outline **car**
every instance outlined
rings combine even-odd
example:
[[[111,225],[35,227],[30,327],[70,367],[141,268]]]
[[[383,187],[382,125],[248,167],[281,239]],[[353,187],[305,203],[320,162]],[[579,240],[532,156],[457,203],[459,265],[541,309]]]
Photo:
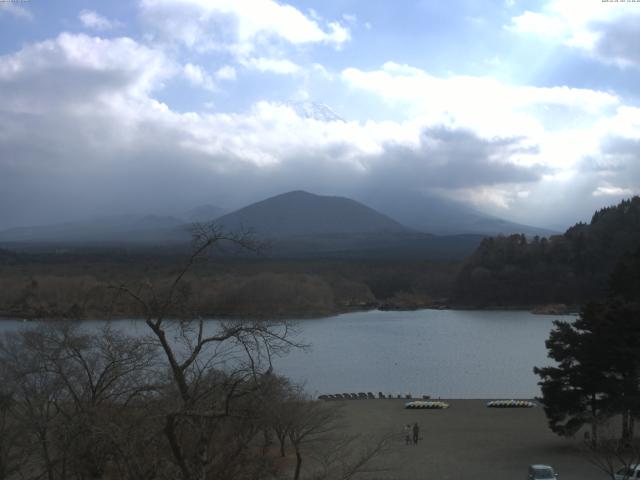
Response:
[[[547,465],[537,464],[533,464],[529,466],[527,480],[541,480],[554,479],[558,478],[558,475],[551,466]]]
[[[634,464],[619,469],[614,476],[615,480],[629,480],[636,479],[640,478],[640,464]]]

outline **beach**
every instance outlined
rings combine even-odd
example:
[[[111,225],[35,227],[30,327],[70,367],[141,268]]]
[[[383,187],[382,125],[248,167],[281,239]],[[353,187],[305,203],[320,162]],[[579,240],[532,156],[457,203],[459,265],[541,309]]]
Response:
[[[366,478],[379,478],[403,480],[428,479],[447,479],[456,480],[471,478],[475,480],[514,479],[526,479],[528,465],[536,463],[548,464],[554,467],[562,480],[588,480],[605,479],[606,475],[588,461],[581,434],[574,439],[560,438],[549,430],[544,412],[540,406],[533,408],[486,408],[486,400],[445,400],[451,407],[443,410],[408,410],[404,408],[404,399],[338,401],[343,407],[344,422],[349,433],[362,434],[366,438],[397,432],[388,452],[376,459],[375,466],[385,466],[389,471]],[[405,445],[403,427],[416,422],[420,425],[420,438],[417,445]]]

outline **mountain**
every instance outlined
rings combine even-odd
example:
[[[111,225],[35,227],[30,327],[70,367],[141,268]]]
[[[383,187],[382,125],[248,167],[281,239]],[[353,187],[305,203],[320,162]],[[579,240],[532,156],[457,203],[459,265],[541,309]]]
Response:
[[[219,218],[217,222],[228,230],[253,229],[258,237],[269,240],[270,254],[277,257],[302,258],[314,257],[349,258],[385,258],[410,257],[447,260],[464,258],[478,246],[483,236],[477,235],[438,236],[412,230],[369,207],[354,200],[342,197],[316,195],[302,191],[293,191],[255,203]]]
[[[424,195],[408,193],[404,194],[395,193],[388,195],[379,193],[362,197],[362,201],[406,226],[419,231],[442,235],[467,234],[496,235],[500,234],[507,235],[517,233],[523,233],[528,236],[548,236],[559,233],[553,230],[510,222],[478,211],[464,204],[432,195]]]
[[[599,210],[593,216],[589,224],[579,223],[568,229],[564,234],[540,239],[528,239],[521,235],[485,239],[461,269],[455,285],[455,302],[469,306],[522,306],[556,303],[581,304],[588,300],[593,300],[605,294],[610,273],[623,256],[637,251],[640,247],[640,197],[634,197],[617,205]]]
[[[311,119],[320,121],[329,122],[333,121],[344,122],[345,120],[340,116],[329,106],[323,103],[306,101],[308,102],[290,102],[285,104],[294,110],[299,117],[307,119]]]
[[[182,218],[132,215],[96,218],[88,221],[8,230],[0,233],[0,246],[20,245],[64,247],[130,245],[140,248],[155,247],[183,247],[189,244],[189,222],[214,220],[228,231],[252,229],[258,239],[267,241],[270,255],[276,257],[299,258],[319,257],[342,258],[416,258],[449,260],[463,258],[472,253],[482,240],[483,235],[461,235],[439,236],[410,229],[393,219],[363,204],[349,198],[317,195],[302,191],[292,191],[263,200],[217,218],[219,211],[216,207],[205,205],[186,212]]]
[[[188,223],[200,222],[200,223],[213,221],[226,213],[226,212],[223,208],[207,204],[205,205],[201,205],[187,211],[180,215],[181,219]]]
[[[302,191],[292,191],[263,200],[218,218],[217,222],[229,230],[236,230],[240,228],[252,228],[259,236],[274,237],[307,236],[317,235],[410,232],[407,228],[394,220],[356,201],[342,197],[316,195]]]
[[[103,243],[152,242],[157,240],[164,241],[176,241],[185,235],[178,232],[184,227],[184,222],[176,217],[149,215],[120,215],[99,217],[84,221],[72,222],[40,226],[14,228],[0,232],[0,242],[9,243],[72,243],[76,244],[91,243]]]

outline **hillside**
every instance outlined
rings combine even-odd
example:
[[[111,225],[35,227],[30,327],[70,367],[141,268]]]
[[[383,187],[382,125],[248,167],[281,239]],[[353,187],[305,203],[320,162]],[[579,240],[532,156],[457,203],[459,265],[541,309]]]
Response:
[[[636,250],[640,245],[640,197],[634,197],[617,205],[599,210],[593,216],[589,224],[580,223],[570,228],[563,235],[527,240],[523,235],[501,236],[484,239],[471,257],[467,260],[455,283],[454,300],[457,304],[473,306],[509,306],[554,303],[578,304],[603,295],[606,291],[608,278],[616,263],[622,256]]]
[[[213,221],[226,213],[226,212],[223,208],[207,204],[195,207],[181,214],[180,218],[186,222],[191,223],[197,222],[202,223]]]
[[[356,234],[380,232],[410,232],[407,228],[394,220],[356,201],[342,197],[316,195],[302,191],[292,191],[263,200],[221,217],[217,221],[227,229],[252,228],[259,236],[273,237],[309,236],[335,234]]]
[[[270,245],[269,254],[276,257],[295,258],[408,258],[442,260],[459,260],[466,257],[475,249],[482,239],[482,235],[462,235],[438,236],[409,229],[392,219],[356,201],[342,197],[322,196],[300,191],[293,191],[258,202],[219,218],[217,222],[229,230],[252,229],[259,238],[267,239]]]
[[[101,217],[84,221],[29,227],[14,228],[0,232],[0,242],[8,243],[96,244],[123,243],[172,242],[188,239],[182,231],[184,224],[182,220],[168,216],[144,215],[118,215]]]

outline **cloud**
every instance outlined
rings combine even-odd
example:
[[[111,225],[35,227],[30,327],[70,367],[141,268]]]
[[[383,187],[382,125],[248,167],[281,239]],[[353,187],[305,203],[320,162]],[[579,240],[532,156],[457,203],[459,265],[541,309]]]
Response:
[[[514,32],[524,34],[531,34],[561,43],[581,50],[601,62],[626,67],[640,67],[640,50],[637,39],[640,35],[640,10],[635,2],[611,2],[572,0],[547,0],[536,13],[528,10],[519,15],[512,17],[510,23],[505,28]]]
[[[231,81],[236,79],[236,72],[235,68],[229,65],[226,65],[221,67],[216,71],[215,75],[217,79],[222,80]]]
[[[165,213],[212,201],[233,207],[293,188],[357,197],[383,192],[433,192],[485,205],[490,204],[505,208],[555,199],[581,184],[580,197],[595,201],[594,193],[637,191],[640,130],[640,109],[626,105],[613,93],[587,89],[510,85],[483,77],[432,75],[422,69],[390,62],[376,70],[344,69],[339,79],[368,104],[385,103],[405,114],[393,121],[324,121],[319,117],[300,115],[291,105],[260,100],[241,112],[183,112],[158,100],[165,85],[186,80],[199,87],[214,88],[218,81],[235,79],[235,67],[221,62],[209,71],[195,54],[190,63],[174,62],[156,42],[141,43],[126,37],[104,39],[96,36],[64,33],[55,38],[25,46],[17,52],[0,57],[0,213],[0,226],[51,221],[68,217],[128,211]],[[281,66],[283,71],[291,67],[279,56],[248,56],[256,62],[251,68]],[[589,170],[585,158],[594,159]]]
[[[391,179],[401,185],[445,190],[486,186],[534,182],[540,179],[545,169],[539,165],[527,166],[518,165],[513,159],[520,154],[534,154],[537,148],[527,145],[523,138],[514,137],[485,139],[466,129],[437,126],[422,128],[417,145],[406,145],[391,143],[385,144],[375,161],[377,165],[376,173],[380,175],[379,182],[387,182]]]
[[[0,100],[4,110],[9,111],[35,114],[52,108],[68,110],[81,106],[83,102],[94,101],[108,102],[122,96],[141,97],[162,86],[162,82],[175,73],[175,67],[162,52],[142,45],[129,38],[104,39],[80,34],[63,33],[54,39],[32,44],[13,54],[0,56]]]
[[[140,5],[142,18],[156,31],[158,36],[165,40],[177,40],[187,47],[202,50],[220,50],[231,51],[243,56],[250,54],[265,43],[283,41],[293,45],[300,45],[322,43],[338,47],[351,38],[348,28],[335,21],[321,25],[320,21],[305,15],[293,6],[271,0],[142,0]]]
[[[261,72],[266,72],[285,75],[290,75],[299,73],[303,70],[300,66],[287,59],[269,58],[260,57],[258,58],[249,58],[241,61],[242,65],[248,68],[257,70]]]
[[[33,20],[34,16],[28,9],[22,6],[17,5],[12,2],[0,2],[0,16],[6,13],[13,16],[27,20]]]
[[[100,31],[104,31],[114,29],[123,25],[119,22],[110,20],[105,17],[100,15],[94,11],[88,10],[82,10],[78,16],[79,20],[80,20],[84,27]]]
[[[416,104],[421,110],[436,111],[459,111],[477,108],[485,115],[491,105],[500,107],[504,104],[509,105],[511,109],[537,105],[544,106],[560,106],[590,112],[598,112],[605,108],[617,105],[620,101],[615,95],[608,92],[563,86],[549,87],[517,86],[505,84],[488,77],[459,76],[439,77],[431,75],[425,71],[408,65],[386,62],[380,70],[364,71],[354,68],[348,68],[342,71],[342,79],[352,87],[370,91],[377,94],[388,101]]]
[[[203,68],[198,65],[195,65],[191,63],[187,63],[183,68],[183,74],[192,85],[198,86],[211,91],[215,90],[215,83],[211,75],[207,74]]]
[[[302,117],[289,105],[260,101],[245,113],[178,113],[153,97],[173,77],[189,74],[194,82],[206,82],[203,69],[193,63],[179,69],[162,52],[125,38],[107,39],[65,33],[51,40],[30,45],[11,55],[0,57],[0,157],[0,225],[53,221],[67,217],[122,211],[168,211],[210,200],[214,192],[232,206],[294,188],[352,196],[387,184],[403,190],[482,188],[509,184],[536,182],[545,171],[540,165],[517,165],[516,157],[536,153],[525,139],[513,137],[485,138],[467,129],[427,125],[417,120],[398,122],[334,122]]]
[[[404,118],[418,119],[426,129],[446,127],[455,131],[466,131],[485,141],[495,138],[519,138],[519,148],[512,151],[506,164],[483,165],[476,170],[468,158],[457,167],[469,164],[469,170],[481,179],[478,185],[448,183],[445,177],[441,180],[445,186],[438,191],[443,195],[464,199],[476,204],[499,206],[504,212],[531,212],[531,205],[549,204],[548,216],[554,216],[553,201],[574,203],[564,194],[581,185],[580,195],[592,197],[592,192],[639,192],[640,186],[640,108],[622,104],[622,99],[612,92],[564,86],[546,87],[507,84],[485,77],[457,76],[438,77],[415,67],[388,62],[377,70],[365,71],[354,68],[344,69],[341,75],[342,80],[352,91],[368,93],[367,102],[379,102],[403,113]],[[600,165],[617,165],[617,170],[605,172],[586,167],[586,158]],[[501,182],[493,184],[481,175],[484,169]],[[476,145],[477,150],[490,158],[495,154]],[[500,177],[490,170],[494,167],[506,175]],[[519,219],[525,223],[533,221],[523,214]],[[451,156],[461,159],[461,152],[457,151]],[[513,169],[513,165],[530,169]],[[527,196],[519,195],[523,190],[528,192]],[[455,172],[450,172],[451,178],[456,179]],[[611,190],[613,185],[623,190]],[[537,221],[546,222],[543,216]]]
[[[607,196],[622,197],[626,197],[631,196],[634,194],[633,190],[610,185],[600,186],[594,191],[592,195],[596,197]]]
[[[597,33],[598,37],[593,47],[593,53],[600,59],[607,62],[612,62],[624,67],[631,66],[640,67],[640,20],[640,13],[632,16],[619,18],[616,22],[609,23],[601,22],[594,22],[592,25],[593,30]]]
[[[608,92],[563,86],[541,87],[505,84],[489,77],[460,76],[438,77],[415,67],[387,62],[378,70],[368,71],[352,68],[343,70],[341,76],[343,82],[352,90],[369,93],[380,102],[404,114],[404,118],[419,118],[427,125],[445,125],[472,130],[483,137],[507,136],[527,138],[541,150],[538,156],[520,155],[518,162],[524,165],[539,161],[555,168],[577,162],[599,136],[592,132],[599,119],[614,112],[621,102],[617,96]]]
[[[509,30],[524,33],[531,33],[543,36],[554,37],[561,37],[565,32],[567,27],[564,21],[559,18],[530,11],[525,11],[521,15],[511,18],[511,25],[505,26]]]
[[[357,16],[354,14],[350,14],[346,13],[342,15],[342,18],[348,23],[353,24],[357,24],[358,22]]]

